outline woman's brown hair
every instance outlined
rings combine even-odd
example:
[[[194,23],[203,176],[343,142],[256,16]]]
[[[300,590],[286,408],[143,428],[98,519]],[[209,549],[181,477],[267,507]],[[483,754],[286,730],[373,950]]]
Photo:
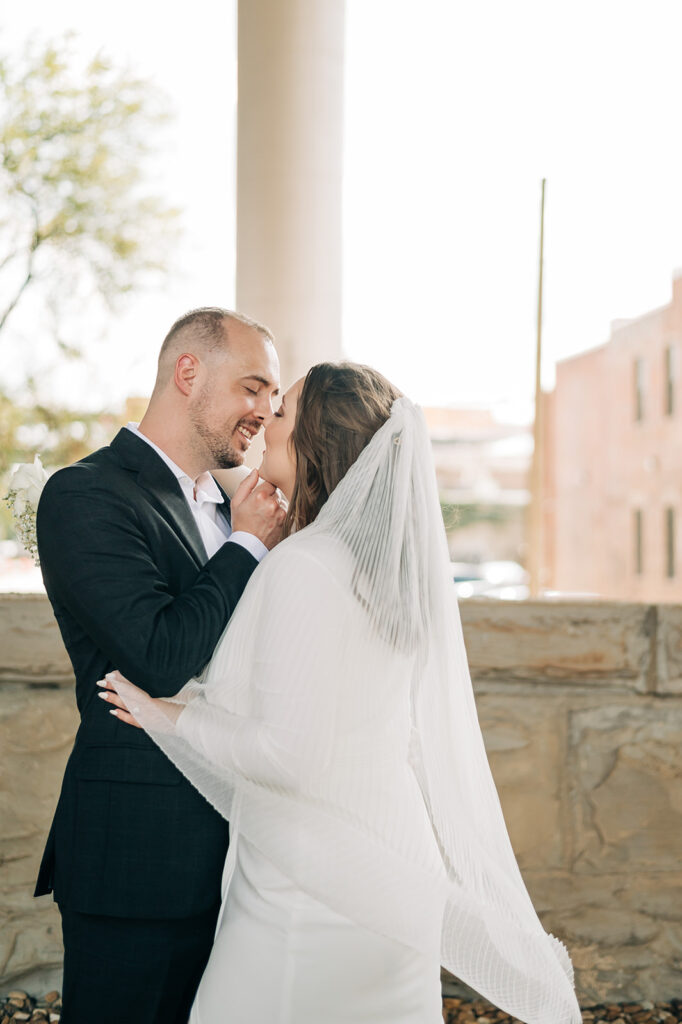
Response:
[[[313,521],[331,493],[353,464],[377,431],[390,416],[392,403],[402,395],[386,378],[370,367],[348,362],[317,364],[309,370],[298,400],[295,421],[290,441],[296,456],[297,466],[294,486],[284,527],[284,536],[304,527]]]

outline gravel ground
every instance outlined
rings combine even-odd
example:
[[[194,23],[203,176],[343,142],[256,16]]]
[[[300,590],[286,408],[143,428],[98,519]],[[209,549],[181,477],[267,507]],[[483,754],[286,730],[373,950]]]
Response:
[[[21,990],[13,990],[0,1000],[0,1023],[27,1021],[53,1024],[59,1021],[61,1016],[61,1004],[60,993],[56,991],[51,992],[42,998],[32,998]]]
[[[617,1004],[601,1004],[582,1008],[582,1017],[585,1024],[679,1024],[682,1020],[682,1000],[673,1000],[672,1002],[660,1003],[649,1002]],[[471,1002],[459,999],[444,999],[444,1024],[519,1024],[516,1018],[512,1017],[482,1000]]]
[[[651,1002],[597,1005],[583,1008],[582,1015],[585,1024],[680,1024],[682,1020],[682,999],[664,1003]],[[57,1024],[61,1015],[61,1000],[58,992],[54,991],[41,998],[36,999],[19,990],[14,990],[0,1000],[0,1024],[29,1021],[35,1024]],[[521,1024],[517,1020],[486,1002],[479,1000],[474,1002],[453,998],[444,999],[444,1024]]]

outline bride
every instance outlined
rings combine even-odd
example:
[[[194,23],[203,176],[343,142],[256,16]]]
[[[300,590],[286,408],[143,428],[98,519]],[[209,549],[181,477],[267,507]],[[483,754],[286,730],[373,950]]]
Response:
[[[563,943],[545,932],[531,904],[511,847],[480,732],[452,584],[427,431],[421,412],[376,371],[356,364],[318,364],[288,391],[265,431],[266,450],[260,473],[290,499],[284,539],[255,571],[201,681],[192,680],[172,699],[153,699],[115,672],[99,685],[120,720],[144,729],[231,824],[231,843],[225,867],[222,910],[210,959],[196,995],[189,1024],[440,1024],[440,965],[526,1024],[580,1024],[571,963]]]

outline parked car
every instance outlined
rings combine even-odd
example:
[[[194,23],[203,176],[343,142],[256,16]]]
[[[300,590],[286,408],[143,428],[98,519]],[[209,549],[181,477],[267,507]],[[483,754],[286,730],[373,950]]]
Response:
[[[491,561],[478,563],[451,562],[451,573],[458,598],[488,597],[506,600],[521,600],[529,597],[528,578],[527,572],[519,563],[512,561]]]

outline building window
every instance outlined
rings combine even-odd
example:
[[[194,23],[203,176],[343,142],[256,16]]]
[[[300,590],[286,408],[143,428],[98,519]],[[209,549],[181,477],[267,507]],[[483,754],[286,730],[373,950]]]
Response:
[[[665,413],[670,416],[674,414],[675,408],[676,359],[677,354],[674,346],[668,346],[665,350],[665,393],[664,397],[665,407]]]
[[[665,531],[666,553],[666,576],[671,579],[675,577],[676,562],[675,551],[675,511],[672,507],[665,510]]]
[[[641,421],[644,416],[644,359],[638,358],[634,362],[635,421]]]
[[[641,509],[636,509],[633,516],[634,530],[634,549],[635,571],[636,575],[642,575],[643,571],[643,514]]]

